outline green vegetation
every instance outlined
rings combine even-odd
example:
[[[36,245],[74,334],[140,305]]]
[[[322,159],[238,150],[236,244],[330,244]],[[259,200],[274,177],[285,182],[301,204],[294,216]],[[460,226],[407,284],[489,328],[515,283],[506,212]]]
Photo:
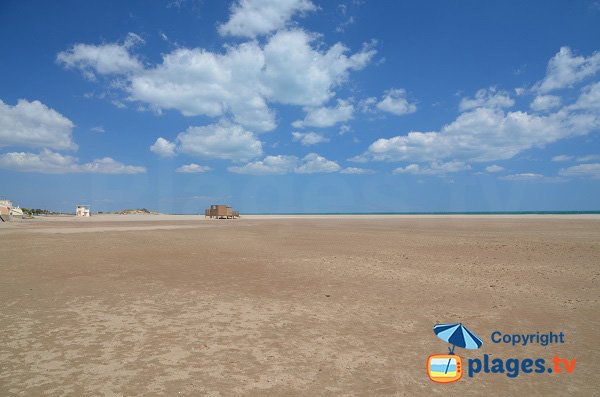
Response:
[[[35,215],[48,215],[59,214],[55,212],[45,209],[33,209],[21,208],[24,214],[32,216]]]

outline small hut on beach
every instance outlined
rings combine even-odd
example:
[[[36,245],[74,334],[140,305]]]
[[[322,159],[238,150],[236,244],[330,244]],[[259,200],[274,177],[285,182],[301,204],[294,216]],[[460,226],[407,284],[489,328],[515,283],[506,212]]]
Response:
[[[205,217],[220,219],[232,219],[239,218],[240,216],[238,211],[233,210],[233,208],[229,206],[225,205],[211,205],[210,208],[205,208]]]

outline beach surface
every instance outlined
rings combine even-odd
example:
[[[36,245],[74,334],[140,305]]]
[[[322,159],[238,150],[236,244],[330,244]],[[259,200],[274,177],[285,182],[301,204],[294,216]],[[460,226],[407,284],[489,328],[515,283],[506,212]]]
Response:
[[[134,395],[155,396],[304,395],[308,396],[373,395],[419,396],[446,395],[560,395],[587,396],[600,395],[598,372],[600,315],[600,215],[245,216],[236,220],[212,220],[199,216],[151,215],[100,215],[89,218],[49,217],[0,224],[0,395]],[[437,384],[429,380],[425,365],[430,354],[447,354],[449,345],[434,335],[433,324],[461,322],[482,339],[484,345],[478,350],[455,349],[463,361],[464,378],[453,384]],[[485,354],[492,359],[545,359],[549,369],[555,356],[577,361],[572,372],[519,373],[514,379],[505,373],[468,373],[468,359],[483,359]],[[564,333],[564,343],[516,345],[492,342],[491,335],[496,331],[506,334]]]

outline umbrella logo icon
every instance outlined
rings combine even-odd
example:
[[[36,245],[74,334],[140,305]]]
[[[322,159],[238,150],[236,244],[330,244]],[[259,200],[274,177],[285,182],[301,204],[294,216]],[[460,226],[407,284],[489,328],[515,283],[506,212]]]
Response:
[[[452,347],[448,347],[448,354],[440,354],[428,356],[427,365],[427,369],[429,377],[432,381],[439,383],[449,383],[457,381],[461,378],[463,373],[462,358],[454,353],[456,346],[467,349],[477,349],[482,346],[483,341],[461,323],[459,324],[439,324],[434,326],[433,330],[437,337],[452,345]]]

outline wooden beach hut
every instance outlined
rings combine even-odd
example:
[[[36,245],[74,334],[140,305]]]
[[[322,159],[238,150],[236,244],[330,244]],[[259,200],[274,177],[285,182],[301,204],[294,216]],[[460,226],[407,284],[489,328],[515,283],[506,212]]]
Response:
[[[232,219],[239,218],[239,212],[232,209],[232,207],[225,205],[211,205],[210,207],[205,209],[205,217],[213,218],[218,219]]]

